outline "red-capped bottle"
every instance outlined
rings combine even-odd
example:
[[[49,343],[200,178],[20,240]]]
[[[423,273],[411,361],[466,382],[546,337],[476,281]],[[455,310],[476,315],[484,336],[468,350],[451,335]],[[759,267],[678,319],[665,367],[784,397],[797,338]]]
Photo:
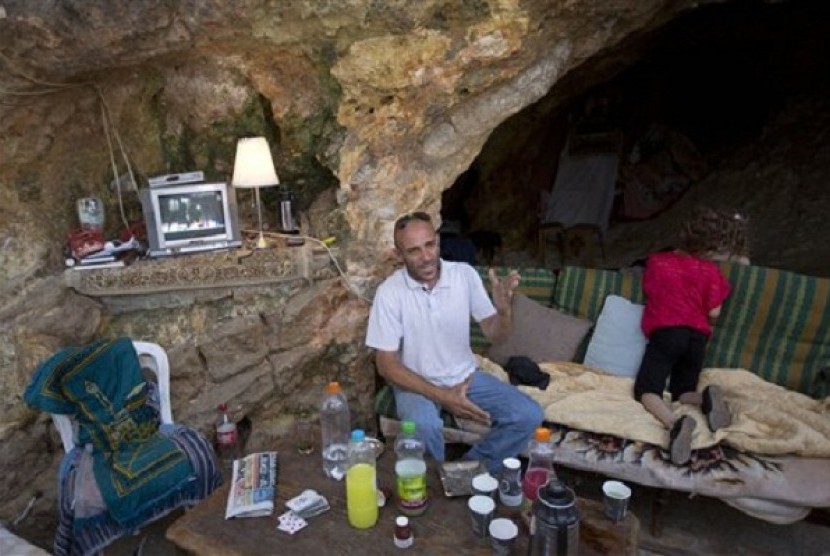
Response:
[[[234,460],[241,457],[240,442],[236,424],[229,417],[226,403],[221,403],[217,408],[219,414],[216,426],[216,445],[217,455],[220,461],[227,466],[232,466]]]
[[[543,427],[538,427],[535,431],[533,439],[529,442],[528,451],[528,466],[522,481],[522,489],[523,497],[522,510],[530,510],[532,503],[536,500],[539,488],[543,486],[556,477],[553,465],[554,455],[550,429]]]

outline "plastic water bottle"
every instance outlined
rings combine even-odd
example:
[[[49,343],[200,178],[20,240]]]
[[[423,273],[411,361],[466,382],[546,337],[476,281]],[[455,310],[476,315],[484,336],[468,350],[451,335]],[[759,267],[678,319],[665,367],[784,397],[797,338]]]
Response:
[[[347,446],[349,441],[350,421],[350,414],[347,400],[338,382],[330,382],[327,386],[327,393],[321,405],[321,419],[320,417],[322,440],[322,453],[323,467],[327,476],[340,481],[345,476],[347,464]]]
[[[404,421],[401,426],[401,433],[397,438],[395,444],[395,450],[397,457],[395,468],[396,480],[396,488],[399,507],[402,513],[411,516],[421,515],[427,509],[427,494],[426,471],[427,467],[424,458],[425,445],[416,435],[416,426],[414,422]]]
[[[221,463],[225,466],[232,466],[234,460],[241,457],[240,448],[240,442],[236,424],[230,419],[227,410],[227,403],[222,403],[217,408],[219,414],[216,426],[216,443],[217,455]]]
[[[374,447],[366,441],[364,431],[356,428],[351,434],[351,439],[348,446],[348,468],[346,474],[346,491],[347,515],[350,525],[359,529],[365,529],[374,526],[378,519],[378,505],[376,475],[376,464]]]
[[[539,488],[547,483],[550,479],[557,478],[553,468],[554,454],[553,445],[551,441],[551,431],[544,427],[538,427],[535,431],[534,436],[531,440],[528,447],[528,466],[522,481],[523,500],[522,505],[522,510],[530,510],[533,503],[537,498]]]

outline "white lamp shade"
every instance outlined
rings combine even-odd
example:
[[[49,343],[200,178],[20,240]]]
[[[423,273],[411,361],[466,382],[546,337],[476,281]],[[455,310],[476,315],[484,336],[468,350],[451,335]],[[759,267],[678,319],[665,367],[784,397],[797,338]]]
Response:
[[[273,161],[269,146],[265,137],[251,137],[238,139],[232,182],[232,186],[239,188],[253,188],[274,186],[279,184],[279,180],[275,170]]]

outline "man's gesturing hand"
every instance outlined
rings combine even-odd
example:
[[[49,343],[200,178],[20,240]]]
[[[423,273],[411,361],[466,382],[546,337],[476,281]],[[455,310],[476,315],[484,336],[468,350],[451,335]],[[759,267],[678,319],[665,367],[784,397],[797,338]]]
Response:
[[[472,376],[471,376],[463,382],[453,387],[444,390],[445,393],[441,402],[442,407],[457,417],[473,420],[489,426],[490,424],[490,415],[467,398],[467,392]]]
[[[507,312],[510,310],[514,293],[518,286],[520,280],[520,276],[517,271],[513,270],[502,280],[499,280],[494,269],[490,268],[488,274],[490,280],[493,303],[500,314]]]

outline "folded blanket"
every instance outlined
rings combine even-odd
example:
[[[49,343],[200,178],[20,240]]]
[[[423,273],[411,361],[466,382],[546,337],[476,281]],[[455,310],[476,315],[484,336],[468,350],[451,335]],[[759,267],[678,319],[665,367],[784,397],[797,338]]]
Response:
[[[719,385],[725,391],[733,416],[733,424],[723,431],[723,442],[743,450],[763,454],[778,455],[789,454],[808,457],[830,457],[830,398],[818,400],[771,383],[746,370],[712,370],[704,371],[701,380],[701,388],[709,384]]]
[[[76,556],[97,554],[114,541],[134,531],[135,526],[126,527],[116,522],[108,512],[90,507],[89,501],[102,498],[95,481],[82,476],[91,473],[91,460],[83,451],[77,448],[64,456],[61,462],[58,499],[58,525],[56,530],[53,550],[54,556]],[[183,425],[174,425],[162,431],[187,457],[193,469],[196,480],[188,482],[185,488],[178,489],[162,503],[155,506],[144,523],[149,523],[182,506],[191,506],[204,499],[222,484],[222,477],[210,442],[196,430]],[[93,483],[83,486],[85,493],[78,490],[86,483]]]
[[[179,490],[194,479],[192,467],[185,454],[175,443],[158,432],[158,416],[146,402],[148,391],[133,344],[127,337],[112,341],[100,340],[81,348],[66,348],[56,353],[39,366],[24,395],[27,404],[45,411],[73,415],[79,423],[79,445],[91,447],[95,479],[111,516],[125,528],[141,524],[170,498],[176,498]],[[79,518],[75,525],[83,525]]]
[[[830,399],[816,400],[768,382],[746,370],[734,369],[707,369],[702,373],[699,387],[701,391],[707,384],[716,384],[722,388],[733,415],[733,423],[728,427],[711,434],[699,408],[677,403],[671,404],[676,414],[691,414],[698,422],[693,441],[693,449],[712,446],[721,442],[742,451],[768,455],[796,455],[808,457],[830,458]],[[551,375],[551,383],[545,391],[523,386],[518,387],[542,406],[546,420],[579,429],[667,447],[668,434],[664,427],[633,398],[633,379],[611,375],[577,363],[542,363],[540,368]],[[507,382],[507,375],[498,365],[482,357],[479,362],[482,369]]]

